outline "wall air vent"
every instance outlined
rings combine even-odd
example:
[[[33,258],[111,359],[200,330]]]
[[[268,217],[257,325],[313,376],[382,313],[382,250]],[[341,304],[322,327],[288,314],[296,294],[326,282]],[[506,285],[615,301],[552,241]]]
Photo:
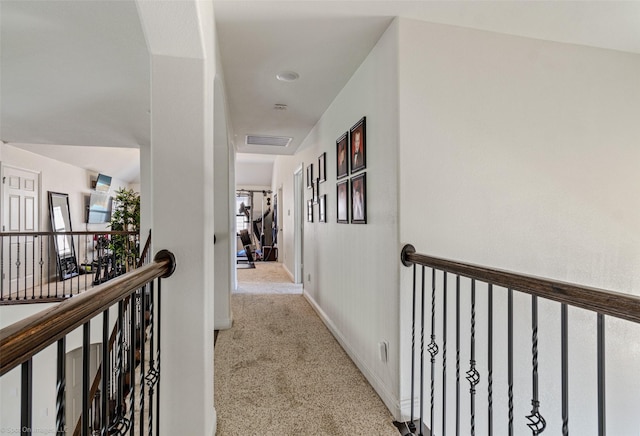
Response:
[[[287,147],[293,138],[291,137],[264,136],[253,135],[246,135],[246,145],[259,145],[264,146]]]

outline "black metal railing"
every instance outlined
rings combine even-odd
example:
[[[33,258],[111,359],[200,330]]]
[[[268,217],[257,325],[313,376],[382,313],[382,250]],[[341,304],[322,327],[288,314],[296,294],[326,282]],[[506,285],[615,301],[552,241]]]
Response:
[[[440,434],[494,435],[497,419],[494,415],[494,401],[499,398],[505,407],[507,413],[500,427],[506,429],[499,434],[521,434],[526,425],[534,436],[547,431],[552,434],[569,435],[569,328],[568,307],[585,309],[596,314],[597,323],[594,327],[597,347],[593,352],[597,369],[597,397],[594,401],[594,408],[597,412],[593,433],[602,436],[606,435],[605,317],[613,317],[640,324],[640,297],[572,284],[418,254],[413,246],[406,244],[401,253],[402,264],[413,269],[411,344],[411,407],[408,422],[395,422],[404,434],[426,435]],[[560,387],[545,385],[546,389],[558,389],[560,397],[557,428],[550,428],[544,415],[540,392],[542,388],[539,376],[539,300],[547,300],[559,303],[560,323],[560,366],[557,370]],[[514,416],[514,402],[522,399],[515,396],[514,364],[515,340],[514,320],[516,316],[531,319],[529,342],[530,346],[530,384],[528,388],[531,410],[527,415]],[[447,342],[455,334],[455,393],[448,392],[447,355]],[[496,362],[494,357],[498,348],[506,351],[506,362],[500,362],[500,367],[506,370],[506,390],[501,392],[494,389]],[[487,350],[478,352],[478,292],[487,297],[482,299],[482,317],[488,321],[481,329],[487,334],[481,338]],[[530,313],[514,312],[514,294],[529,294]],[[496,292],[505,292],[499,298],[506,298],[506,318],[502,314],[499,322],[494,315],[494,299]],[[461,371],[465,372],[469,388],[468,403],[462,407]],[[486,390],[482,411],[477,408],[478,388],[481,379]],[[494,332],[501,329],[506,331],[506,343],[494,344]],[[430,377],[429,392],[429,405],[425,403],[425,377]],[[461,369],[461,352],[469,357],[469,366]],[[437,361],[440,346],[442,350],[441,360],[442,374],[438,376]],[[448,286],[447,279],[455,277],[455,294]],[[476,429],[479,413],[486,428]],[[430,355],[430,369],[425,361],[425,348]],[[469,350],[462,350],[461,334]],[[437,329],[438,318],[440,310],[442,323]],[[470,415],[466,418],[461,417],[462,409]],[[417,384],[420,391],[417,396],[413,389]],[[425,323],[430,321],[430,329],[426,330]],[[455,320],[447,318],[455,312]],[[448,304],[455,304],[455,311],[450,308]],[[416,356],[419,342],[420,355]],[[434,410],[437,405],[440,417]],[[428,417],[425,410],[430,407]],[[468,314],[462,313],[468,307]],[[456,428],[448,428],[452,423]],[[426,345],[425,338],[431,341]],[[462,322],[468,330],[463,329]]]
[[[49,370],[50,362],[43,368],[37,368],[37,355],[51,345],[57,344],[55,398],[50,399],[50,408],[55,411],[55,422],[45,432],[59,434],[72,434],[66,419],[66,373],[67,337],[81,326],[82,344],[82,392],[79,434],[85,436],[92,434],[111,435],[135,434],[158,434],[160,358],[161,312],[161,279],[171,276],[176,265],[173,255],[165,249],[157,254],[152,262],[62,302],[56,306],[24,319],[0,330],[0,377],[6,377],[11,370],[20,367],[20,421],[13,427],[5,422],[2,427],[24,435],[33,434],[33,392],[50,390],[45,386],[33,386],[33,372]],[[91,345],[91,328],[101,324],[103,357],[100,366],[100,380],[91,379],[89,350]],[[110,327],[110,310],[117,312],[114,331]],[[92,388],[97,382],[99,386],[92,398]],[[109,337],[112,331],[116,333],[113,343]],[[114,352],[109,351],[111,345]]]
[[[57,302],[121,275],[136,267],[140,254],[140,237],[138,232],[110,231],[98,232],[0,232],[0,305],[45,302]]]

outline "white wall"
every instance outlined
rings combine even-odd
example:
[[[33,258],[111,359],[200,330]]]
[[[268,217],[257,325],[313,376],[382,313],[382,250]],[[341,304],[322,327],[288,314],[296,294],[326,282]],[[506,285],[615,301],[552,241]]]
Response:
[[[414,244],[418,252],[639,295],[640,285],[640,122],[640,55],[535,40],[409,20],[400,20],[400,241]],[[640,398],[640,374],[636,371],[640,357],[640,329],[615,320],[607,320],[608,432],[617,435],[637,435],[640,419],[635,410]],[[571,433],[593,435],[597,414],[595,399],[595,316],[570,310]],[[559,304],[541,303],[539,342],[540,349],[541,409],[551,434],[560,434]],[[516,298],[516,397],[516,434],[525,434],[525,416],[531,409],[531,337],[529,298]],[[506,417],[505,345],[497,347],[494,390],[496,417]],[[496,290],[496,339],[505,339],[505,292]],[[478,338],[486,332],[486,290],[478,290]],[[478,387],[477,410],[486,410],[486,376]],[[478,368],[486,374],[486,342],[478,342]],[[408,361],[403,361],[403,399],[409,399]],[[410,349],[408,318],[402,316],[404,352]],[[463,333],[469,330],[469,298],[464,299]],[[403,311],[410,313],[409,289],[402,287]],[[468,370],[468,338],[463,343],[461,363]],[[468,416],[468,383],[464,382],[463,416]],[[496,434],[505,434],[505,419],[496,420]],[[449,353],[450,373],[455,374],[455,356]],[[476,428],[486,428],[486,419],[480,416]],[[408,268],[401,273],[405,284],[410,273]]]
[[[301,146],[300,151],[294,156],[278,157],[274,169],[273,191],[283,188],[283,231],[279,242],[280,256],[289,271],[293,272],[293,172],[303,163],[305,169],[311,162],[317,175],[318,156],[325,151],[327,180],[320,185],[320,195],[327,195],[327,223],[318,223],[318,205],[314,206],[314,223],[304,223],[304,293],[391,410],[397,408],[399,313],[397,291],[398,273],[397,157],[398,153],[397,24],[392,24],[354,75],[333,102]],[[336,140],[363,116],[367,116],[367,225],[338,224],[336,210]],[[390,346],[389,361],[383,364],[378,357],[378,344],[387,340]],[[311,191],[305,188],[305,200],[311,199]]]
[[[107,224],[86,224],[86,209],[88,197],[92,191],[91,186],[91,179],[96,177],[97,173],[11,146],[10,144],[0,144],[2,163],[8,165],[41,173],[40,184],[40,231],[50,231],[50,224],[48,200],[48,191],[64,193],[69,194],[69,199],[72,227],[74,231],[81,231],[108,230]],[[115,196],[115,191],[122,187],[129,188],[128,184],[124,180],[112,179],[110,195]]]

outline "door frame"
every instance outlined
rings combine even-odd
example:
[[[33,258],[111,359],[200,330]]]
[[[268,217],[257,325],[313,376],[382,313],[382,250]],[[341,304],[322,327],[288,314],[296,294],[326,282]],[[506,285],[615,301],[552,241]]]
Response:
[[[304,237],[304,221],[303,217],[304,207],[304,182],[303,171],[304,165],[302,162],[299,167],[294,171],[293,178],[294,202],[294,261],[294,282],[297,284],[303,283],[304,260],[303,257],[304,249],[303,243]]]

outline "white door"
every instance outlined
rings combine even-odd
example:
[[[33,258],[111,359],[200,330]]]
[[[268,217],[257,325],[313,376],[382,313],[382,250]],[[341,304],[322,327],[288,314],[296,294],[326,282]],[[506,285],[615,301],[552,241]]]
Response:
[[[303,231],[304,219],[303,219],[305,210],[304,199],[303,169],[304,165],[302,165],[294,174],[294,264],[294,279],[295,283],[299,284],[303,282]]]
[[[2,165],[2,232],[37,232],[39,228],[39,173],[9,166]],[[33,287],[34,282],[33,271],[34,260],[33,256],[34,241],[32,237],[17,236],[9,238],[10,242],[3,241],[3,254],[2,277],[3,295]]]

